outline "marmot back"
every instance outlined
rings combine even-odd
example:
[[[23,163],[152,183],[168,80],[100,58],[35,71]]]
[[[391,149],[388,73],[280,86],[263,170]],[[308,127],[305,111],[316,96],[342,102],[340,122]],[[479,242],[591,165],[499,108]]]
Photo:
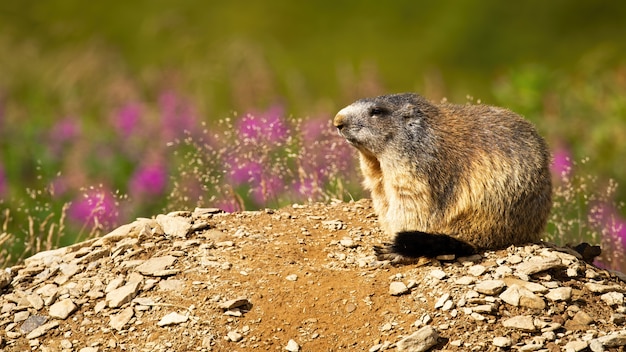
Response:
[[[483,105],[433,104],[419,95],[406,93],[358,100],[340,111],[334,119],[334,124],[342,136],[359,151],[361,168],[364,178],[364,185],[370,192],[381,227],[395,237],[392,243],[376,248],[378,258],[401,262],[413,261],[416,257],[446,254],[467,254],[482,250],[501,248],[511,245],[538,241],[547,221],[551,206],[551,177],[549,169],[550,157],[545,141],[539,136],[532,124],[510,110]]]

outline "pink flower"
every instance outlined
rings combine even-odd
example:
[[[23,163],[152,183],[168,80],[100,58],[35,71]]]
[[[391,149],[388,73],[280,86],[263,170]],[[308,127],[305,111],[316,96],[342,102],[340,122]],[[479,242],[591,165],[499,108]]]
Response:
[[[272,144],[279,144],[287,140],[289,134],[289,130],[286,122],[284,118],[284,112],[281,106],[275,105],[266,111],[259,113],[249,113],[237,121],[237,130],[240,136],[252,143],[266,142]]]
[[[190,132],[194,130],[196,126],[197,118],[195,110],[191,104],[180,98],[177,94],[172,91],[164,91],[159,98],[159,105],[161,110],[162,122],[162,131],[167,141],[170,141],[178,137],[182,137],[186,131]]]
[[[114,114],[112,122],[117,130],[122,136],[127,137],[131,135],[136,128],[140,118],[142,111],[141,105],[134,103],[128,103],[121,108]]]
[[[69,217],[80,224],[91,226],[98,224],[104,224],[110,226],[116,224],[118,217],[117,203],[109,191],[102,189],[92,189],[73,202],[68,211]]]
[[[159,195],[164,193],[167,182],[167,171],[165,166],[159,163],[152,163],[154,164],[141,165],[133,174],[129,183],[129,190],[134,193],[149,195]]]
[[[553,153],[553,160],[551,166],[551,172],[559,178],[563,178],[568,176],[572,169],[572,160],[570,150],[564,147],[558,147]]]

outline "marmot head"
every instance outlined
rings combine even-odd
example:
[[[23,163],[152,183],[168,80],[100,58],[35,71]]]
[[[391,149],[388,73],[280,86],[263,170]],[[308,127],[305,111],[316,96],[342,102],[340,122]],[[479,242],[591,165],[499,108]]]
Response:
[[[373,98],[367,98],[359,100],[339,111],[333,122],[339,133],[352,145],[362,152],[376,156],[381,155],[386,149],[394,147],[405,148],[408,141],[420,143],[419,139],[428,138],[429,133],[427,120],[437,116],[439,110],[420,95],[409,93],[386,95]]]

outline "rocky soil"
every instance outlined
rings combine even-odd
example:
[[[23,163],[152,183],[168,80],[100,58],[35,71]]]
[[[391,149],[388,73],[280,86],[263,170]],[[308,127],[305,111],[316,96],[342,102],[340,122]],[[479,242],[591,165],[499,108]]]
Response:
[[[368,200],[349,203],[298,205],[281,209],[225,214],[215,209],[195,209],[139,220],[119,228],[104,237],[36,255],[0,275],[0,350],[5,351],[309,351],[429,351],[621,351],[626,343],[624,285],[618,274],[606,272],[583,262],[574,251],[544,244],[515,247],[465,258],[441,258],[398,267],[374,260],[372,246],[385,241]]]

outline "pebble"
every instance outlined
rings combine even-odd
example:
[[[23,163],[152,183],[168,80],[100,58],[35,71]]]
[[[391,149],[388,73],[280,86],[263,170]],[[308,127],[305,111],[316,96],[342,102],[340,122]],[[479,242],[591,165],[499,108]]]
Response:
[[[393,296],[397,296],[405,294],[409,292],[410,291],[406,285],[403,282],[395,281],[390,284],[389,289],[389,294]]]
[[[162,317],[160,321],[156,324],[161,327],[165,326],[179,324],[186,322],[188,320],[188,316],[187,315],[183,315],[176,312],[172,312]]]
[[[544,296],[547,298],[553,301],[569,301],[571,297],[572,293],[572,288],[570,287],[560,287],[558,288],[550,289],[548,293]]]
[[[20,328],[20,332],[24,333],[22,334],[27,334],[47,322],[48,318],[46,316],[36,315],[32,315],[26,319]]]
[[[157,275],[171,265],[176,261],[176,257],[170,255],[166,255],[166,256],[150,258],[142,264],[136,267],[136,270],[140,273],[147,276],[160,276],[162,275]]]
[[[600,297],[607,305],[612,306],[622,305],[624,302],[624,294],[620,292],[611,291],[601,295]]]
[[[476,284],[474,289],[478,292],[487,295],[495,295],[501,292],[504,288],[506,286],[504,281],[500,280],[486,280],[480,282]]]
[[[134,309],[131,307],[127,307],[119,313],[111,315],[109,325],[113,329],[118,330],[116,331],[121,331],[126,324],[131,320],[134,315]]]
[[[437,309],[438,309],[444,306],[445,302],[449,300],[450,296],[450,294],[448,293],[444,293],[435,303],[434,308]]]
[[[425,326],[408,336],[397,342],[396,346],[398,351],[422,352],[427,351],[437,343],[439,336],[437,332],[433,327],[429,326]]]
[[[119,307],[133,299],[137,295],[140,286],[140,282],[130,282],[125,285],[114,290],[108,293],[106,297],[105,301],[110,308],[115,308]]]
[[[482,275],[486,272],[486,268],[482,265],[478,264],[479,265],[474,265],[472,266],[468,269],[468,273],[476,277],[478,277]]]
[[[580,340],[569,341],[564,347],[565,352],[577,352],[582,351],[588,347],[588,343],[584,341]]]
[[[532,275],[541,272],[561,267],[562,263],[561,259],[554,257],[532,257],[529,261],[521,263],[517,265],[516,270],[520,273],[526,275]]]
[[[181,238],[185,238],[191,229],[192,225],[186,218],[180,216],[158,215],[156,218],[156,220],[162,229],[165,234],[170,235],[174,237]]]
[[[243,335],[238,332],[234,331],[231,331],[227,333],[227,335],[228,339],[233,342],[238,342],[242,340],[243,339]]]
[[[296,341],[292,339],[290,339],[287,344],[285,348],[285,350],[289,351],[290,352],[296,352],[300,351],[300,347]]]
[[[60,301],[54,304],[50,307],[49,312],[50,317],[64,320],[75,311],[77,307],[71,299],[67,298]]]
[[[443,280],[447,275],[444,270],[439,269],[435,269],[430,271],[430,276],[439,280]]]
[[[518,329],[531,332],[536,330],[533,320],[533,316],[521,315],[521,316],[517,316],[506,319],[502,321],[503,326],[510,328]]]
[[[232,310],[232,309],[250,305],[250,301],[246,298],[238,298],[236,299],[230,300],[223,302],[218,305],[220,309],[228,310]]]
[[[493,345],[497,347],[506,348],[507,348],[513,345],[511,338],[502,336],[498,336],[500,337],[495,337],[492,342]]]

